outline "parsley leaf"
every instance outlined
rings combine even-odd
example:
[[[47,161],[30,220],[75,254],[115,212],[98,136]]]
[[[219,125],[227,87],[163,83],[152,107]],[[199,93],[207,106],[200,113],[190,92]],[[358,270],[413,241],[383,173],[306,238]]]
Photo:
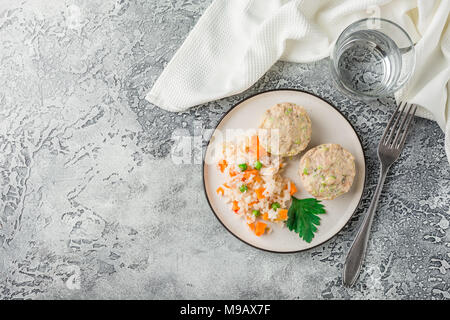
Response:
[[[320,217],[317,215],[326,213],[323,204],[319,203],[321,202],[315,198],[299,199],[292,197],[292,202],[289,208],[288,213],[288,218],[286,224],[289,230],[298,233],[300,238],[303,238],[306,242],[310,243],[314,237],[314,233],[318,230],[316,226],[320,225]]]

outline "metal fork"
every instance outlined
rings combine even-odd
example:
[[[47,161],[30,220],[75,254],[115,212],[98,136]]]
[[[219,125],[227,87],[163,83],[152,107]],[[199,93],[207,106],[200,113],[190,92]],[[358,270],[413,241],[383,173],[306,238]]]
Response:
[[[416,105],[410,104],[406,103],[400,103],[391,118],[384,132],[379,144],[377,153],[381,166],[380,175],[376,189],[371,203],[354,241],[349,251],[344,265],[343,274],[343,281],[344,285],[351,286],[355,283],[359,275],[365,254],[368,242],[370,230],[376,210],[378,202],[384,183],[388,171],[390,167],[397,159],[402,151],[411,122],[417,109]]]

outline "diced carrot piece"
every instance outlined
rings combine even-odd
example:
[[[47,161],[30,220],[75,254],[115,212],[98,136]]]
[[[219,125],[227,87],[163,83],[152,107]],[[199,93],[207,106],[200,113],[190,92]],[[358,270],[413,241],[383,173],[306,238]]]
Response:
[[[261,146],[259,141],[259,137],[255,135],[256,136],[252,136],[250,140],[250,144],[249,151],[254,154],[256,155],[257,160],[259,160],[259,158],[266,155],[267,154],[264,148]]]
[[[238,202],[237,201],[233,201],[232,209],[235,213],[236,212],[240,209],[238,205]]]
[[[237,173],[233,170],[230,169],[229,173],[230,177],[233,177],[237,175]]]
[[[253,206],[254,204],[258,203],[258,201],[254,201],[249,203],[249,207]]]
[[[223,173],[228,164],[227,165],[227,161],[224,159],[220,161],[219,160],[218,166],[219,164],[220,171]]]
[[[223,186],[227,188],[231,188],[230,187],[227,183],[224,183]]]
[[[258,199],[263,199],[266,197],[263,194],[263,193],[265,189],[264,187],[261,187],[257,189],[256,188],[255,192],[257,196]]]
[[[269,219],[267,211],[266,214],[265,212],[262,216],[262,219],[268,221]]]
[[[254,232],[255,230],[255,224],[253,223],[247,223],[250,229]]]
[[[267,226],[267,224],[266,223],[260,222],[258,222],[260,221],[256,222],[255,231],[255,235],[258,236],[262,236],[260,235],[264,234],[265,230]]]
[[[244,179],[247,179],[251,176],[249,175],[253,175],[258,176],[259,174],[258,170],[254,169],[250,170],[248,170],[244,172]]]
[[[292,195],[296,193],[297,191],[295,184],[292,182],[290,182],[290,195]]]
[[[287,219],[287,215],[288,211],[287,209],[278,209],[277,212],[278,212],[278,216],[277,220],[282,221],[286,220]]]
[[[260,137],[256,136],[256,155],[258,161],[260,157],[260,149],[259,138]]]
[[[224,193],[224,189],[222,187],[218,187],[216,191],[218,195],[220,192],[223,197]]]

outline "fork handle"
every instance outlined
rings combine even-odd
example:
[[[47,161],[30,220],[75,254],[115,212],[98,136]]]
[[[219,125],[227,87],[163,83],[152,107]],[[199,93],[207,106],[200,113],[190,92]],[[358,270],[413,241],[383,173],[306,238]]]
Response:
[[[347,286],[352,286],[356,281],[360,272],[362,264],[365,254],[368,242],[371,227],[378,203],[379,199],[389,167],[382,165],[381,166],[380,174],[377,186],[370,205],[362,223],[353,242],[346,259],[343,270],[343,283]]]

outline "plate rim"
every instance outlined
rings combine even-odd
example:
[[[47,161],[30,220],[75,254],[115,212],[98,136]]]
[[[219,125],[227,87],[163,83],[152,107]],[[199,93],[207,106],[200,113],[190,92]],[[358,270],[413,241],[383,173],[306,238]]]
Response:
[[[216,218],[229,233],[239,240],[251,247],[267,252],[279,254],[292,254],[307,251],[329,242],[332,239],[344,229],[356,212],[362,201],[367,181],[367,169],[366,154],[360,136],[353,125],[344,114],[329,101],[313,93],[304,90],[293,88],[276,88],[255,93],[237,102],[221,116],[211,135],[208,137],[208,141],[202,158],[202,175],[203,193],[211,210]],[[333,108],[345,119],[352,129],[357,137],[362,150],[365,173],[364,176],[362,192],[360,198],[356,207],[345,224],[332,236],[328,239],[311,247],[303,249],[288,251],[279,251],[262,248],[248,242],[232,232],[218,216],[212,206],[206,190],[205,173],[205,160],[208,148],[209,147],[213,136],[218,127],[226,116],[239,105],[247,100],[259,95],[276,91],[293,91],[308,94],[322,100]]]

